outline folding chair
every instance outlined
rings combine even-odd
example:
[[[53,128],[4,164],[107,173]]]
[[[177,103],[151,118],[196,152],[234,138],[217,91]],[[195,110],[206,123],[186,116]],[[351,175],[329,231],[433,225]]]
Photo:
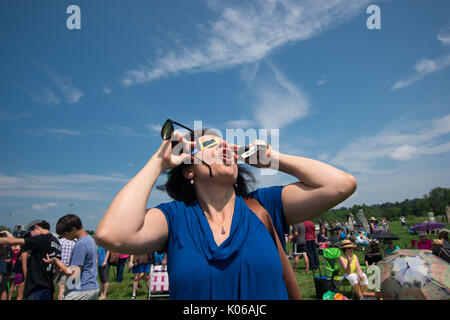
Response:
[[[148,301],[153,297],[169,297],[169,282],[167,269],[167,265],[157,265],[151,264],[150,281],[148,297]]]

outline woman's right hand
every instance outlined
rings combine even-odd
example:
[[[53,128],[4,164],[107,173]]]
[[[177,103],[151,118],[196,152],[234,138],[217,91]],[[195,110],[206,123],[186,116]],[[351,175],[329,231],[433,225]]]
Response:
[[[189,161],[192,163],[193,155],[192,157],[191,152],[195,147],[195,142],[186,140],[178,131],[174,131],[171,139],[163,141],[157,153],[156,152],[156,156],[161,162],[161,167],[162,171],[164,171],[175,167],[184,162],[185,163]],[[177,144],[172,148],[172,142],[177,140]]]

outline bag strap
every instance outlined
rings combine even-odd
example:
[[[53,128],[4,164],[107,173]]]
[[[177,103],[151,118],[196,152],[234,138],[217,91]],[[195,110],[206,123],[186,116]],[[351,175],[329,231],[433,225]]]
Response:
[[[265,208],[255,199],[250,197],[245,197],[244,200],[247,205],[256,215],[262,222],[268,230],[272,237],[276,245],[280,258],[282,264],[283,272],[283,276],[286,287],[288,294],[290,300],[301,300],[302,298],[299,286],[294,273],[291,265],[281,243],[273,225],[272,220],[269,214]]]

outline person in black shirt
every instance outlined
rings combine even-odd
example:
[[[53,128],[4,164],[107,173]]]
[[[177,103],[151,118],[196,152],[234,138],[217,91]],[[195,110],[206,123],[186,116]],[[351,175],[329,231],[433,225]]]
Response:
[[[53,300],[54,292],[54,286],[53,282],[54,268],[52,264],[44,261],[47,256],[61,259],[61,247],[58,240],[50,231],[50,224],[44,220],[34,220],[28,224],[26,233],[24,238],[15,238],[8,231],[3,232],[7,237],[0,237],[0,245],[6,244],[7,245],[18,244],[22,246],[23,250],[32,250],[28,262],[28,269],[27,276],[25,280],[24,298],[28,300]]]
[[[369,266],[377,263],[381,260],[383,259],[381,252],[379,248],[378,243],[377,241],[372,241],[369,245],[369,249],[365,254],[365,262],[366,266]]]

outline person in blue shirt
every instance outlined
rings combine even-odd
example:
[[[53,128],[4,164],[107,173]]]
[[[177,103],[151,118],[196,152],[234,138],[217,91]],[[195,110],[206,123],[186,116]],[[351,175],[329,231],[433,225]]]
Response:
[[[393,241],[391,239],[387,239],[383,242],[387,245],[386,246],[384,249],[385,256],[387,256],[393,254],[396,250],[400,249],[400,247],[396,245],[394,245]]]
[[[194,139],[194,134],[184,137],[176,131],[172,133],[172,139],[165,140],[143,168],[117,195],[98,225],[96,232],[97,243],[111,250],[138,254],[163,250],[167,253],[167,261],[171,299],[185,299],[204,300],[265,299],[270,300],[289,299],[284,279],[281,260],[273,240],[267,228],[244,202],[244,196],[254,197],[268,211],[280,241],[285,246],[284,234],[288,232],[288,226],[316,217],[348,198],[356,190],[356,180],[350,175],[325,163],[307,158],[280,153],[268,146],[257,161],[245,160],[247,164],[238,164],[237,146],[228,143],[217,134],[204,130],[196,133],[198,140]],[[295,177],[298,181],[289,185],[260,188],[250,192],[250,187],[254,177],[248,169],[248,163],[254,167],[275,169]],[[159,176],[170,169],[168,179],[163,187],[174,200],[149,209],[145,208],[153,192],[153,188]],[[182,150],[174,150],[182,144]],[[173,142],[179,142],[173,149]]]
[[[102,247],[98,245],[97,258],[97,270],[99,278],[101,284],[100,289],[100,294],[97,300],[103,300],[106,298],[110,283],[110,266],[108,260],[111,252]]]
[[[99,295],[99,286],[97,280],[97,247],[94,240],[84,229],[80,218],[76,215],[72,214],[67,214],[59,219],[56,226],[56,231],[58,235],[70,240],[77,240],[73,248],[69,265],[72,272],[75,271],[72,275],[73,279],[68,278],[67,289],[63,296],[63,300],[96,300]],[[59,261],[55,261],[59,266]]]

